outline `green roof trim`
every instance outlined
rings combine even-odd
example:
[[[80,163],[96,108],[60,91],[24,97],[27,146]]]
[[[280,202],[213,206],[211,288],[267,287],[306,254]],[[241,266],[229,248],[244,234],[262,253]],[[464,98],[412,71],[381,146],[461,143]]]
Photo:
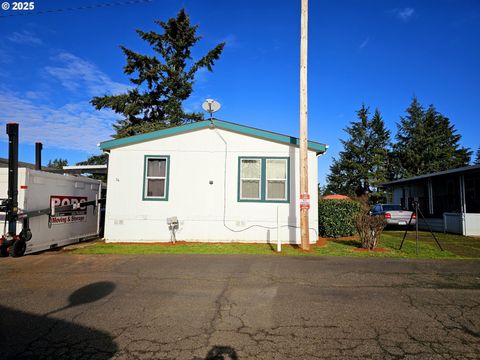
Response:
[[[105,141],[100,143],[100,150],[109,150],[124,146],[175,135],[210,127],[212,122],[218,128],[268,140],[291,145],[299,146],[299,139],[291,136],[276,133],[251,127],[216,119],[206,120],[171,128],[164,129],[152,132],[124,138]],[[308,141],[308,149],[317,153],[317,154],[326,152],[328,147],[327,145],[312,141]]]

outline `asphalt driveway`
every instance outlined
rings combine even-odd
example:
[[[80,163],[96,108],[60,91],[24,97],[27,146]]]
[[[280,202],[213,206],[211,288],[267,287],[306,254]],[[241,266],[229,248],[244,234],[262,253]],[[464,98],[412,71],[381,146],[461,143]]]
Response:
[[[17,259],[0,259],[0,358],[107,359],[235,359],[398,358],[480,358],[480,261],[421,261],[390,259],[378,259],[213,255],[121,255],[95,256],[46,253]]]

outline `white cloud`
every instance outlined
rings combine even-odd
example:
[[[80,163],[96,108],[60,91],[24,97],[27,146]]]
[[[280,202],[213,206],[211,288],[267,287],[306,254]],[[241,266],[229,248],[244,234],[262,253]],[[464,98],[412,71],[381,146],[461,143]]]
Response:
[[[96,144],[109,139],[113,131],[111,126],[117,117],[111,111],[96,111],[87,101],[67,104],[57,108],[35,103],[25,97],[7,90],[0,90],[0,128],[4,128],[6,122],[16,122],[20,124],[20,132],[21,142],[32,143],[39,141],[43,142],[45,146],[86,151],[91,153],[99,151]]]
[[[13,56],[6,51],[4,47],[1,52],[0,50],[0,64],[9,64],[13,63],[14,59]],[[2,67],[2,72],[6,74],[6,72],[5,72]]]
[[[80,91],[86,95],[91,96],[101,96],[107,94],[117,94],[126,92],[129,87],[128,85],[116,82],[103,72],[94,64],[67,52],[60,52],[53,60],[61,64],[58,66],[47,66],[45,69],[49,75],[56,79],[68,90],[72,92],[76,92]]]
[[[0,85],[0,129],[4,128],[6,122],[16,122],[20,124],[20,135],[22,143],[32,143],[40,141],[50,148],[56,148],[66,150],[77,150],[93,153],[98,152],[97,144],[102,141],[108,140],[114,132],[112,124],[121,117],[109,110],[96,111],[89,101],[94,95],[125,93],[129,86],[114,81],[94,64],[63,50],[55,56],[45,69],[49,78],[32,79],[32,87],[18,92],[12,83],[9,87]],[[61,92],[60,98],[52,85],[52,81]],[[6,40],[15,41],[22,39],[19,35]],[[0,141],[7,141],[6,135],[0,135]],[[2,57],[0,52],[0,61]]]
[[[200,94],[196,92],[193,92],[191,96],[183,103],[183,110],[187,112],[200,112],[205,113],[201,106],[207,98],[212,98],[210,94],[206,94],[204,93]]]
[[[229,48],[237,48],[241,47],[239,42],[237,36],[233,34],[228,34],[227,36],[223,38],[220,42],[225,42],[225,46]]]
[[[44,42],[33,33],[29,31],[24,30],[20,32],[14,32],[7,36],[6,38],[10,41],[19,44],[38,45],[42,45],[43,43]]]
[[[369,41],[369,37],[367,37],[359,46],[360,50],[361,49],[365,48],[368,45]]]
[[[26,91],[25,93],[25,97],[32,100],[44,99],[46,98],[46,94],[44,92],[36,91]]]
[[[407,8],[395,9],[393,10],[397,17],[406,22],[410,20],[410,19],[415,13],[415,12],[414,8],[406,7]]]
[[[195,83],[198,84],[203,84],[208,82],[208,77],[210,76],[211,72],[205,67],[199,69],[198,70],[195,75]]]

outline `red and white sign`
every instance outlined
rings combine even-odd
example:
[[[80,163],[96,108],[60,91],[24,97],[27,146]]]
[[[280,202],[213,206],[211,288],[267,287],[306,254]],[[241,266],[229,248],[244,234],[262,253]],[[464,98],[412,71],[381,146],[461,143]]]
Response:
[[[300,194],[300,208],[301,210],[306,209],[310,209],[310,195],[307,193],[304,193]]]
[[[51,207],[61,207],[70,205],[79,206],[71,210],[59,212],[55,211],[55,216],[50,217],[51,223],[55,225],[60,224],[64,224],[80,222],[85,222],[87,219],[87,210],[85,207],[81,207],[80,204],[87,201],[87,197],[71,196],[56,196],[52,195],[50,198],[50,203]]]
[[[302,193],[304,194],[300,194],[300,198],[301,200],[305,200],[309,201],[310,199],[310,195],[307,193]]]

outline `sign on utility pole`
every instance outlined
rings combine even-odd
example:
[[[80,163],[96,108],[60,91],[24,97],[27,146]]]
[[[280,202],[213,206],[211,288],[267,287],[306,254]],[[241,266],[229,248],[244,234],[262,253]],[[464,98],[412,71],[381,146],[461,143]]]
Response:
[[[307,94],[307,59],[308,37],[308,0],[301,0],[301,35],[300,58],[300,211],[301,233],[301,248],[304,250],[310,250],[309,235],[309,219],[308,215],[310,204],[309,205],[308,182],[308,117]]]

